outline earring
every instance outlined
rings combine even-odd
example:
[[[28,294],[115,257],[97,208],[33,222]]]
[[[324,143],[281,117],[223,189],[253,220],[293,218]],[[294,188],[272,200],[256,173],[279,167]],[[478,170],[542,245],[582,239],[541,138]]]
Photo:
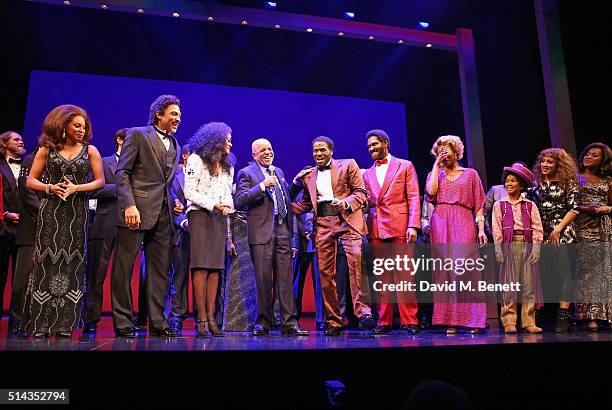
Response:
[[[66,138],[66,133],[64,128],[62,136],[62,140],[65,140]]]

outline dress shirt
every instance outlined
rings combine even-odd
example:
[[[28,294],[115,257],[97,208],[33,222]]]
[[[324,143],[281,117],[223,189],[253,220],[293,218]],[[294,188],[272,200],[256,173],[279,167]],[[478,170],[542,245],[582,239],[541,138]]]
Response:
[[[6,156],[6,160],[14,176],[16,182],[18,185],[18,181],[21,169],[21,163],[15,163],[9,162],[9,156]]]
[[[328,201],[332,201],[334,198],[331,176],[331,169],[327,169],[323,171],[319,170],[317,176],[316,187],[317,185],[317,202]],[[325,166],[329,166],[331,164],[331,160],[327,165]]]
[[[543,229],[541,219],[536,204],[524,197],[521,197],[515,202],[508,198],[503,199],[511,204],[512,208],[514,223],[513,230],[523,230],[521,206],[521,202],[531,202],[531,226],[533,233],[532,237],[533,243],[541,244],[543,240]],[[500,202],[496,201],[493,207],[493,236],[495,244],[499,244],[503,243],[503,217]]]
[[[375,166],[376,176],[380,187],[382,188],[389,165],[389,164],[391,160],[391,156],[389,153],[385,158],[387,162],[386,163]]]
[[[160,131],[157,127],[154,127],[156,131],[157,134],[162,141],[167,151],[170,147],[170,143],[169,136]]]

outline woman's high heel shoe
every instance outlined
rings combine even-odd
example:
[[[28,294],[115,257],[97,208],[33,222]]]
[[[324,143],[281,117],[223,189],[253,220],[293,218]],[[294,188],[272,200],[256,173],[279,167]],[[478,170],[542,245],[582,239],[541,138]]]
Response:
[[[225,333],[219,329],[214,319],[209,319],[209,325],[210,333],[211,333],[213,337],[221,337],[225,336]]]
[[[197,320],[197,338],[208,338],[211,336],[208,325],[208,320]]]

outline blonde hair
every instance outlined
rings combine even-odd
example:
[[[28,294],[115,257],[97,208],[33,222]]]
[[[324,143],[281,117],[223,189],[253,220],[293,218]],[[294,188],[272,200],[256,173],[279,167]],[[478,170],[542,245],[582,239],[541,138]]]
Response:
[[[464,144],[458,136],[450,135],[445,135],[439,137],[433,145],[431,151],[432,155],[437,157],[441,146],[446,145],[450,146],[451,148],[457,156],[457,160],[461,160],[463,158],[464,150]]]

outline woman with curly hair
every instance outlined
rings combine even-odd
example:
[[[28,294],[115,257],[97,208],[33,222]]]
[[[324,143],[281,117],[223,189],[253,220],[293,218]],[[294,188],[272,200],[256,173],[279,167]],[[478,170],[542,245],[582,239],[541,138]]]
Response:
[[[197,337],[224,336],[214,320],[219,277],[219,271],[225,268],[227,216],[234,212],[232,193],[232,186],[235,158],[230,152],[232,145],[232,129],[223,122],[211,122],[200,127],[188,142],[191,149],[185,171],[185,197],[188,201],[187,215],[191,243],[190,266],[192,277],[194,297],[198,311],[197,324]]]
[[[85,269],[86,257],[88,192],[104,187],[105,182],[101,157],[97,149],[89,143],[92,133],[89,117],[82,108],[72,105],[62,105],[53,109],[45,118],[39,143],[40,147],[34,159],[27,181],[27,188],[47,194],[40,202],[33,258],[33,270],[29,280],[24,307],[23,328],[37,338],[45,338],[55,333],[59,337],[70,337],[81,316],[82,298],[85,291]],[[40,181],[44,171],[48,183]],[[93,172],[93,181],[88,182],[89,172]]]
[[[475,259],[479,257],[477,242],[482,246],[488,242],[485,234],[483,210],[486,198],[480,179],[475,169],[461,167],[458,162],[463,156],[464,146],[459,137],[450,135],[438,137],[431,151],[436,158],[432,170],[428,175],[426,185],[427,201],[435,205],[430,224],[430,239],[433,255],[444,260],[449,257],[455,260],[471,257]],[[479,292],[455,292],[451,291],[441,292],[436,291],[434,295],[433,325],[447,325],[447,334],[455,334],[459,326],[468,328],[469,333],[476,334],[486,327],[486,307],[484,296]],[[433,272],[433,279],[436,284],[452,283],[461,280],[475,283],[482,279],[481,272],[475,270],[461,274],[446,269]]]
[[[575,223],[579,245],[578,249],[575,314],[577,319],[585,322],[586,328],[591,331],[598,331],[600,322],[612,323],[612,290],[608,284],[612,274],[612,174],[612,152],[609,146],[602,143],[592,143],[585,148],[580,155],[579,164],[579,200],[580,212]]]
[[[537,204],[541,216],[544,232],[544,242],[550,245],[543,247],[541,255],[543,273],[555,274],[559,282],[559,304],[555,329],[556,332],[568,332],[570,328],[570,321],[571,315],[569,310],[572,293],[573,260],[570,246],[561,247],[557,245],[576,243],[576,234],[573,222],[579,213],[577,179],[577,168],[574,160],[563,148],[548,148],[540,152],[533,169],[536,186],[528,191],[528,197]]]

